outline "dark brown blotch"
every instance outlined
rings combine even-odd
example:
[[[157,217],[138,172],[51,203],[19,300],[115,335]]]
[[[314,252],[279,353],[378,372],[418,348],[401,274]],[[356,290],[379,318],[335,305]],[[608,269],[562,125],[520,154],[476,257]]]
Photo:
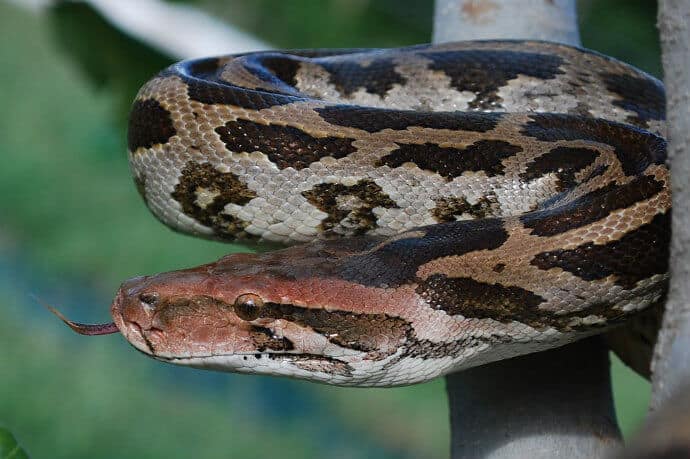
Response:
[[[276,337],[270,329],[263,327],[252,325],[249,330],[249,335],[252,340],[254,348],[259,352],[263,352],[267,350],[283,352],[294,350],[294,344],[288,339],[284,337]]]
[[[297,82],[295,77],[301,65],[302,58],[296,56],[276,53],[259,53],[261,54],[251,55],[246,57],[246,68],[257,77],[263,80],[274,83],[274,77],[286,85],[293,88],[296,86]]]
[[[620,239],[604,245],[596,245],[590,242],[569,250],[559,250],[544,252],[536,255],[530,264],[544,270],[560,268],[587,281],[599,280],[612,275],[615,283],[626,289],[631,289],[641,280],[646,279],[656,274],[667,273],[670,235],[670,213],[656,215],[650,222],[626,234]]]
[[[211,57],[205,58],[196,59],[178,64],[187,70],[185,72],[197,78],[203,78],[210,79],[215,78],[216,74],[221,68],[221,60],[216,57]]]
[[[280,170],[290,167],[300,170],[325,157],[341,158],[357,150],[352,144],[355,139],[335,137],[314,137],[295,127],[270,124],[262,124],[244,120],[228,121],[226,124],[215,129],[230,152],[251,152],[258,151],[264,153]]]
[[[498,203],[495,195],[488,195],[480,198],[475,204],[471,204],[463,197],[457,198],[453,197],[449,198],[439,198],[435,200],[436,206],[431,211],[435,219],[439,222],[450,222],[455,221],[464,216],[468,215],[475,219],[487,218],[496,214],[498,210]]]
[[[485,349],[497,344],[509,344],[515,339],[505,334],[491,334],[489,335],[480,335],[476,336],[472,335],[459,337],[458,339],[451,341],[433,341],[426,339],[418,339],[413,341],[411,345],[406,348],[402,358],[409,357],[427,359],[433,359],[444,358],[450,356],[457,356],[467,352],[470,349],[481,347]]]
[[[400,144],[399,148],[378,160],[376,166],[386,165],[392,168],[400,167],[403,163],[413,163],[421,169],[434,172],[449,180],[461,176],[464,172],[471,171],[475,172],[482,171],[489,177],[504,173],[503,160],[523,150],[520,146],[499,140],[482,140],[474,143],[465,148],[440,147],[436,144],[426,143],[421,145],[417,144]]]
[[[445,311],[449,315],[453,316],[460,315],[466,318],[491,319],[504,323],[512,321],[516,321],[528,324],[532,326],[541,326],[544,313],[536,308],[546,300],[542,297],[519,287],[485,283],[466,277],[450,278],[442,274],[433,274],[417,286],[416,291],[432,308]]]
[[[490,319],[503,323],[520,322],[536,329],[552,327],[563,332],[600,328],[618,323],[625,319],[627,313],[610,303],[603,302],[593,303],[582,309],[566,313],[558,313],[538,308],[546,300],[538,294],[516,286],[505,286],[498,283],[487,283],[464,277],[450,278],[441,274],[434,274],[419,284],[415,291],[433,308],[444,311],[451,316],[461,316],[465,318]],[[602,317],[604,321],[585,324],[576,320],[592,316]]]
[[[190,100],[210,105],[231,105],[252,110],[258,110],[291,103],[305,99],[300,97],[238,87],[220,79],[218,73],[218,61],[208,60],[193,60],[179,63],[163,72],[160,76],[174,75],[178,77],[185,83]]]
[[[156,99],[138,99],[133,103],[130,113],[129,118],[127,139],[129,151],[134,154],[138,148],[151,148],[153,145],[166,143],[172,137],[176,134],[170,112],[161,106],[161,105]]]
[[[218,238],[234,239],[239,236],[248,236],[243,231],[248,223],[231,215],[223,213],[225,206],[230,203],[240,205],[246,204],[252,199],[256,197],[256,193],[248,188],[235,174],[228,172],[221,172],[209,163],[197,163],[190,161],[182,171],[179,180],[171,196],[180,203],[183,212],[204,225],[212,228]],[[208,202],[199,198],[203,195],[214,197]]]
[[[531,229],[531,234],[542,236],[551,236],[584,226],[607,217],[614,210],[625,208],[637,203],[651,198],[664,189],[664,183],[656,180],[653,176],[641,176],[624,185],[612,183],[557,207],[531,212],[520,217],[524,226]]]
[[[338,57],[329,59],[323,59],[317,62],[329,72],[329,82],[343,95],[350,96],[362,87],[368,93],[384,97],[391,88],[396,84],[402,85],[406,83],[406,79],[397,72],[393,60],[389,58],[380,58],[370,61],[368,65],[364,66],[358,61]]]
[[[424,128],[443,129],[458,131],[485,132],[494,129],[502,117],[503,113],[432,112],[420,112],[409,110],[397,110],[368,107],[360,107],[345,105],[334,105],[314,110],[327,122],[335,125],[360,129],[372,133],[386,129],[397,130],[403,130],[415,126]]]
[[[618,159],[625,174],[629,176],[641,174],[651,164],[664,164],[666,157],[666,143],[663,138],[631,126],[605,120],[556,114],[530,114],[531,121],[527,122],[520,133],[543,141],[552,142],[563,140],[582,140],[598,142],[612,147]]]
[[[662,84],[654,78],[620,73],[602,73],[600,75],[607,89],[617,96],[613,104],[627,111],[634,112],[636,115],[630,115],[625,119],[636,126],[647,127],[649,120],[665,120],[665,92]]]
[[[352,185],[345,185],[338,183],[323,183],[315,185],[312,189],[303,191],[302,195],[314,206],[329,215],[319,224],[322,232],[327,235],[341,234],[356,235],[362,234],[377,227],[377,217],[373,212],[373,208],[398,208],[397,204],[385,193],[381,187],[372,180],[363,179]]]
[[[367,252],[346,258],[343,263],[339,265],[337,274],[340,278],[368,286],[381,287],[396,287],[400,285],[417,281],[416,273],[421,266],[433,260],[451,256],[458,256],[475,251],[488,250],[500,247],[509,237],[500,218],[487,218],[480,220],[469,220],[444,223],[418,228],[410,232],[410,237],[398,236],[395,240],[380,245]],[[423,235],[419,236],[420,231]]]
[[[551,54],[542,54],[530,52],[503,50],[470,50],[431,52],[420,53],[426,58],[433,60],[428,69],[444,73],[450,77],[452,86],[459,91],[468,91],[475,94],[475,99],[469,103],[469,109],[494,109],[500,106],[502,100],[498,95],[499,89],[503,87],[511,80],[523,75],[548,80],[564,73],[560,68],[564,61],[561,57]]]
[[[577,184],[575,177],[578,172],[591,165],[599,155],[598,151],[590,148],[570,147],[559,146],[534,159],[532,162],[528,163],[525,172],[521,173],[520,177],[527,181],[533,180],[542,177],[547,174],[552,173],[556,174],[559,180],[559,188],[562,190],[571,188]]]

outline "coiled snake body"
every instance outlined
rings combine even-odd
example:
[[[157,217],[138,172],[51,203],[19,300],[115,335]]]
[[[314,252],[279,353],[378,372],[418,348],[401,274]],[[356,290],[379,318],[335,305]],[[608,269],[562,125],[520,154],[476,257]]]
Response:
[[[245,238],[304,244],[269,253],[235,254],[193,269],[132,279],[122,286],[111,308],[116,326],[137,349],[164,361],[232,371],[285,375],[342,385],[383,386],[415,383],[464,368],[562,345],[607,330],[662,299],[666,286],[670,201],[663,135],[664,93],[659,81],[623,63],[589,51],[543,42],[485,41],[383,50],[268,52],[181,62],[162,72],[142,88],[133,105],[128,136],[131,165],[139,190],[154,214],[171,228],[200,236],[223,239]]]

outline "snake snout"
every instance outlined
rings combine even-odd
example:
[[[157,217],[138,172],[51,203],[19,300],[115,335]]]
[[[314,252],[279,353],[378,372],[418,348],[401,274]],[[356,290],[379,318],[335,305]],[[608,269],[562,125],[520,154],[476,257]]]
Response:
[[[147,277],[138,277],[129,280],[122,284],[116,296],[111,309],[113,319],[127,340],[140,350],[149,353],[153,351],[149,336],[154,329],[154,316],[159,294],[146,283]]]

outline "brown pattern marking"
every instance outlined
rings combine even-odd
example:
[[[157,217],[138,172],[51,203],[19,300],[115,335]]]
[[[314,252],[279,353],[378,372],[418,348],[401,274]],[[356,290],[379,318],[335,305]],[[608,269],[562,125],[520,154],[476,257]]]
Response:
[[[435,200],[436,207],[431,211],[435,219],[439,222],[451,222],[456,220],[466,214],[470,215],[476,219],[481,219],[495,214],[497,203],[495,196],[485,196],[480,198],[476,204],[471,204],[464,198],[439,198]]]
[[[302,195],[311,203],[320,210],[329,215],[321,222],[320,227],[325,234],[335,234],[335,228],[339,226],[349,234],[358,235],[376,227],[377,219],[373,212],[373,208],[398,208],[397,204],[372,180],[362,179],[353,185],[349,186],[338,183],[323,183],[315,185],[312,189],[303,191]]]
[[[557,147],[538,157],[528,164],[525,171],[519,175],[521,178],[528,181],[542,177],[549,173],[555,173],[559,180],[559,188],[562,190],[571,188],[577,184],[575,176],[578,172],[592,164],[598,156],[599,152],[590,148],[564,147]]]
[[[515,340],[511,337],[506,335],[494,334],[487,336],[470,336],[452,341],[446,342],[431,341],[426,339],[416,340],[406,349],[401,358],[407,357],[427,359],[433,359],[444,358],[450,356],[456,356],[466,352],[470,349],[498,344],[509,344]]]
[[[389,288],[418,281],[416,274],[419,268],[430,261],[450,256],[458,256],[475,251],[496,249],[506,242],[508,235],[500,218],[487,218],[481,220],[448,222],[419,228],[409,232],[409,238],[404,234],[397,236],[394,240],[375,247],[372,250],[345,258],[337,270],[337,276],[342,279],[369,286]],[[462,241],[461,245],[456,241]]]
[[[599,165],[594,168],[588,175],[583,182],[586,182],[591,180],[596,177],[601,176],[608,171],[608,170],[610,166],[607,164],[602,164],[604,165]]]
[[[397,110],[367,107],[361,107],[345,105],[334,105],[314,110],[327,122],[335,125],[360,129],[372,133],[386,129],[397,130],[403,130],[409,127],[417,127],[437,129],[445,129],[457,131],[486,132],[495,128],[503,116],[502,113],[435,112],[431,113],[420,112],[409,110]]]
[[[574,117],[557,114],[530,114],[531,121],[527,122],[521,130],[521,134],[544,141],[551,142],[562,140],[589,140],[612,146],[625,174],[629,176],[639,175],[651,164],[664,164],[666,157],[666,143],[664,139],[653,134],[616,122],[590,118]]]
[[[379,58],[374,60],[368,65],[364,66],[357,61],[338,59],[323,59],[318,63],[329,72],[329,83],[335,86],[338,92],[346,96],[350,96],[360,88],[364,88],[367,93],[384,97],[391,88],[396,84],[402,85],[406,83],[406,79],[395,70],[395,64],[391,58]]]
[[[503,323],[520,322],[537,329],[552,327],[561,331],[580,330],[590,328],[598,328],[621,321],[627,313],[608,303],[595,303],[584,309],[563,314],[550,313],[537,307],[546,301],[543,297],[516,286],[505,286],[495,283],[491,284],[464,277],[450,278],[442,274],[434,274],[418,285],[416,292],[435,309],[444,311],[451,316],[459,315],[465,318],[490,319]],[[571,324],[575,319],[596,316],[605,318],[607,323]]]
[[[497,263],[492,269],[494,272],[499,273],[503,272],[506,266],[504,263]]]
[[[502,322],[516,321],[533,324],[541,324],[544,312],[537,309],[538,305],[545,302],[544,298],[529,291],[518,287],[506,287],[499,284],[489,284],[476,281],[467,277],[450,278],[442,274],[433,274],[423,281],[417,286],[416,291],[432,308],[445,311],[449,315],[461,315],[467,318],[493,319]]]
[[[127,138],[129,151],[133,153],[140,148],[151,148],[153,145],[166,143],[170,138],[177,134],[173,124],[172,119],[169,111],[162,107],[158,101],[153,99],[140,99],[135,101],[131,109],[130,113]]]
[[[175,76],[179,77],[187,87],[187,94],[190,100],[209,105],[231,105],[251,110],[259,110],[292,103],[305,99],[300,97],[272,93],[238,87],[221,80],[214,74],[208,74],[208,69],[203,65],[201,71],[194,66],[196,61],[177,63]],[[162,76],[170,73],[169,69],[163,72]],[[202,72],[196,75],[195,71]]]
[[[276,351],[289,351],[294,350],[294,344],[288,339],[284,337],[281,338],[275,337],[270,329],[263,327],[252,325],[249,331],[249,334],[253,342],[253,346],[257,352],[263,352],[267,350]]]
[[[520,217],[524,226],[531,229],[531,234],[542,236],[551,236],[584,226],[604,218],[615,210],[628,207],[638,202],[649,199],[664,189],[664,184],[651,176],[641,176],[624,185],[611,184],[593,191],[559,207],[531,212]]]
[[[212,79],[216,77],[218,71],[221,70],[221,59],[217,57],[196,59],[188,63],[186,68],[190,74],[194,75],[195,77],[202,78]]]
[[[607,89],[618,96],[618,100],[614,100],[613,104],[627,111],[633,112],[637,115],[629,115],[625,120],[640,127],[647,127],[648,121],[665,119],[665,92],[661,83],[654,79],[640,77],[632,75],[613,73],[602,73],[600,75]]]
[[[196,163],[190,160],[181,172],[180,179],[171,196],[180,203],[183,212],[204,225],[212,228],[217,236],[234,238],[241,234],[248,223],[231,215],[222,213],[226,205],[231,203],[239,205],[243,205],[256,197],[256,193],[251,190],[233,173],[224,173],[217,170],[209,163]],[[200,202],[201,194],[212,197],[209,202]]]
[[[500,140],[480,140],[463,149],[453,148],[444,148],[434,144],[426,143],[421,145],[415,144],[400,144],[398,149],[394,150],[376,162],[376,167],[386,165],[394,169],[405,163],[413,163],[421,169],[434,172],[449,180],[460,176],[467,171],[477,172],[482,171],[489,177],[504,173],[503,160],[523,151],[522,147]]]
[[[290,167],[300,170],[325,157],[342,158],[357,150],[351,143],[356,139],[333,137],[313,137],[301,130],[290,126],[267,125],[244,120],[228,121],[225,125],[215,129],[230,152],[251,152],[258,151],[264,153],[280,170]]]
[[[251,56],[246,56],[245,68],[260,79],[273,83],[273,76],[290,87],[294,88],[297,84],[296,75],[301,65],[301,59],[295,56],[276,53],[268,53]]]
[[[383,314],[359,314],[346,311],[328,311],[324,309],[311,309],[288,304],[266,303],[262,311],[262,318],[284,319],[303,327],[307,327],[324,336],[332,343],[345,348],[376,354],[375,358],[379,359],[396,352],[399,346],[405,342],[412,331],[411,325],[404,319]]]
[[[569,250],[559,250],[544,252],[536,255],[530,264],[544,270],[560,268],[576,276],[588,281],[598,280],[613,275],[615,283],[626,289],[632,289],[638,281],[649,278],[656,274],[666,273],[668,269],[668,257],[670,237],[670,213],[657,215],[648,223],[626,234],[620,239],[604,245],[596,245],[590,242]]]
[[[490,110],[499,107],[502,101],[497,92],[511,80],[523,75],[544,80],[553,79],[564,72],[560,67],[564,62],[562,58],[555,55],[521,51],[503,50],[483,50],[420,52],[422,56],[433,61],[429,66],[430,70],[441,72],[450,77],[452,86],[459,91],[469,91],[476,95],[475,99],[468,104],[470,109]]]

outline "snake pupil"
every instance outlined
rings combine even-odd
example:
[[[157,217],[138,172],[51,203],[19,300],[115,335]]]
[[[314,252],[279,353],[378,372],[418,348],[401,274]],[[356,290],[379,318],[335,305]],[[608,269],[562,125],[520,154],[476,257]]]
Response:
[[[237,297],[234,304],[234,312],[241,320],[252,321],[259,317],[263,306],[263,300],[258,296],[254,294],[244,294]]]

